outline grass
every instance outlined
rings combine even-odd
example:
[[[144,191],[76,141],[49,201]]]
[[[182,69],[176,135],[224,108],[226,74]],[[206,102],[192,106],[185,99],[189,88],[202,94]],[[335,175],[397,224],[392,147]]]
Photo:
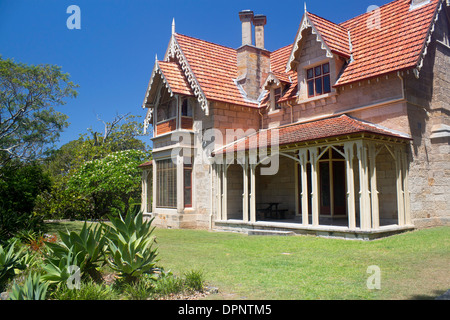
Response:
[[[450,261],[450,227],[441,227],[410,232],[370,242],[327,239],[309,236],[284,237],[268,236],[249,236],[232,233],[220,233],[198,230],[155,229],[159,251],[160,265],[181,275],[191,269],[202,270],[205,281],[209,284],[219,288],[219,294],[209,296],[210,299],[253,299],[258,300],[335,299],[433,299],[450,288],[450,276],[448,272]],[[368,278],[367,267],[377,265],[381,271],[381,290],[368,290],[366,283]],[[51,232],[61,228],[81,228],[82,223],[75,222],[49,224]]]

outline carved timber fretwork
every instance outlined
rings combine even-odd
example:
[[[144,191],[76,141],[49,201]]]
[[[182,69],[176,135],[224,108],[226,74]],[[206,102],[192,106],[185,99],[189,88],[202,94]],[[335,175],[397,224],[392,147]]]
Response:
[[[187,80],[191,87],[201,107],[204,111],[206,115],[209,115],[209,104],[204,93],[203,92],[191,68],[188,63],[186,58],[183,53],[176,39],[175,33],[171,39],[171,41],[166,54],[165,60],[169,61],[172,59],[176,59],[181,67],[185,75]]]
[[[148,127],[150,126],[152,122],[153,112],[154,109],[152,108],[148,108],[146,116],[144,120],[144,134],[147,134]]]
[[[303,37],[302,32],[310,27],[312,30],[312,34],[316,35],[316,40],[321,43],[321,48],[325,50],[327,58],[333,58],[333,55],[330,49],[322,38],[320,34],[316,29],[314,25],[310,20],[307,12],[305,12],[299,29],[289,58],[287,64],[286,69],[286,73],[292,70],[296,57],[298,50],[300,49],[299,44]]]
[[[427,54],[429,44],[431,43],[433,33],[441,11],[442,9],[443,4],[443,0],[440,2],[429,30],[428,33],[424,47],[420,56],[419,59],[417,66],[414,70],[414,75],[415,73],[416,78],[419,78],[420,72],[423,66],[424,60]]]

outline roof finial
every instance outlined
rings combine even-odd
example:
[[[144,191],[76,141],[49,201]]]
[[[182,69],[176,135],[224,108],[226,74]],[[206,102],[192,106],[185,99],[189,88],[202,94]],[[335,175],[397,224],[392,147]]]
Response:
[[[156,53],[155,56],[155,61],[158,61],[158,58]]]
[[[304,12],[307,13],[307,6],[305,1],[304,4]]]
[[[172,26],[172,35],[175,34],[175,20],[173,17]]]

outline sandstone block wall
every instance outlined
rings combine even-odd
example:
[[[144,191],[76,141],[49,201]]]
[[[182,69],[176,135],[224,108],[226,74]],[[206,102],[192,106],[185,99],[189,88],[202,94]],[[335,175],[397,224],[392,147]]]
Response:
[[[408,121],[410,125],[413,143],[410,149],[410,161],[409,182],[411,197],[411,215],[414,224],[419,227],[424,227],[450,224],[450,137],[432,138],[433,128],[437,125],[450,125],[450,49],[448,45],[448,19],[443,10],[437,22],[431,43],[429,44],[423,66],[420,72],[420,78],[416,79],[412,74],[405,78],[406,97],[408,102],[407,107]]]

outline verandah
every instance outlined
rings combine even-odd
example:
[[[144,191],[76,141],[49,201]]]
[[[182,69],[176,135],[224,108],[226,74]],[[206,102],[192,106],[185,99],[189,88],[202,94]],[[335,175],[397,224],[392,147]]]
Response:
[[[369,137],[362,136],[358,138],[335,139],[297,146],[293,145],[282,147],[278,152],[252,162],[252,155],[247,151],[243,157],[232,163],[214,164],[215,182],[214,211],[217,222],[221,221],[240,220],[244,223],[253,224],[262,220],[259,200],[261,192],[267,192],[263,198],[268,205],[271,201],[270,188],[265,190],[256,182],[261,180],[260,169],[270,157],[288,158],[294,166],[294,192],[290,192],[293,186],[281,183],[279,188],[284,188],[291,200],[286,210],[286,203],[279,203],[285,207],[279,210],[294,217],[290,221],[300,227],[314,228],[333,220],[322,217],[339,217],[340,225],[349,230],[359,230],[364,231],[377,230],[384,225],[393,224],[400,227],[411,226],[409,202],[407,144],[400,139],[395,140],[373,135]],[[233,185],[242,188],[240,194],[230,186],[229,180],[238,178],[239,183]],[[288,170],[286,166],[279,166],[278,171]],[[240,200],[241,206],[230,205]],[[271,202],[278,205],[276,201]]]

